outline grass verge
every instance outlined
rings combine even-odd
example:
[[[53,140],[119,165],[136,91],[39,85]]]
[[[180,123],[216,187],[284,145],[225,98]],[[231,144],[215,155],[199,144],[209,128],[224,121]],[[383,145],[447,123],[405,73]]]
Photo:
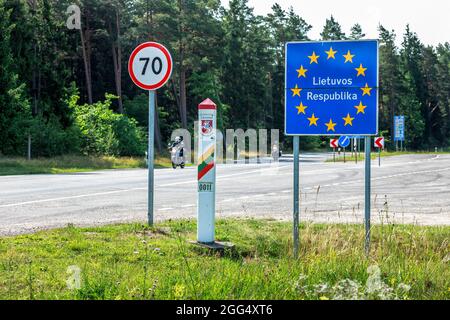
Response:
[[[153,229],[140,224],[117,225],[94,228],[67,228],[34,234],[0,238],[0,299],[323,299],[450,299],[450,262],[449,247],[450,227],[422,227],[407,225],[380,225],[373,228],[372,250],[368,259],[363,252],[364,232],[361,225],[332,225],[310,224],[301,226],[300,260],[292,258],[291,224],[266,220],[218,220],[217,225],[217,240],[234,242],[236,248],[221,255],[211,253],[187,243],[187,239],[195,239],[195,222],[180,220],[162,223]]]
[[[116,157],[105,157],[67,156],[59,156],[61,157],[33,159],[29,161],[23,158],[0,158],[0,176],[5,175],[36,174],[49,174],[66,173],[83,172],[110,169],[119,169],[146,168],[146,163],[144,158],[126,157],[114,158]],[[161,156],[155,158],[155,168],[167,168],[171,167],[171,162],[169,158]]]

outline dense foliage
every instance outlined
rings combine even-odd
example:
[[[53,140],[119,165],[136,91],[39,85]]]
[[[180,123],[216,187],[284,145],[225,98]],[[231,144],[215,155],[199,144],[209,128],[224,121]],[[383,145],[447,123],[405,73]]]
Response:
[[[33,156],[50,156],[68,153],[126,155],[143,154],[145,145],[145,128],[148,124],[146,95],[133,85],[126,72],[129,54],[139,42],[154,40],[165,44],[172,53],[175,63],[172,79],[164,88],[158,91],[157,102],[156,137],[157,147],[161,150],[173,129],[183,127],[192,130],[197,114],[197,104],[208,96],[219,104],[219,128],[276,128],[283,132],[284,100],[284,42],[294,40],[309,40],[310,25],[291,9],[286,11],[276,4],[267,16],[255,15],[246,0],[231,0],[228,9],[222,8],[219,0],[0,0],[0,155],[26,155],[28,135],[32,142]],[[404,114],[407,120],[406,141],[409,148],[424,149],[435,146],[446,147],[450,145],[450,43],[433,47],[424,45],[407,25],[401,46],[397,48],[394,33],[380,25],[380,130],[390,137],[394,115]],[[335,18],[326,19],[321,39],[361,39],[366,36],[357,21],[347,36]],[[73,12],[66,13],[70,4],[77,4],[81,10],[81,30],[67,28],[67,21]],[[304,148],[318,148],[325,142],[319,138],[302,139]],[[113,94],[118,98],[103,101],[106,93]],[[81,107],[73,103],[78,91]],[[287,146],[291,140],[282,138]]]
[[[81,106],[77,105],[79,96],[73,96],[69,104],[74,114],[76,127],[80,129],[81,149],[85,154],[108,155],[121,155],[126,156],[143,155],[145,151],[145,137],[142,131],[137,125],[137,121],[122,114],[114,113],[111,109],[112,99],[117,98],[107,94],[105,102],[97,102],[91,105],[87,104]]]

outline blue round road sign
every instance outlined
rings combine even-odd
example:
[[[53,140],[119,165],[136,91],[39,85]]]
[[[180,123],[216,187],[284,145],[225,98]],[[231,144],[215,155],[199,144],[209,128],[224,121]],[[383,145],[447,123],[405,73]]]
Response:
[[[348,147],[350,143],[350,138],[347,136],[341,136],[338,141],[339,145],[344,148]]]

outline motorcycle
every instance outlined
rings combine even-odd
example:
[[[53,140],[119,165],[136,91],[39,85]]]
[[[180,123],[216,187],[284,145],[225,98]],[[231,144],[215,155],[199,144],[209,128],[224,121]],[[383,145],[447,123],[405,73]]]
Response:
[[[175,169],[179,166],[182,169],[184,169],[186,160],[185,157],[185,152],[183,138],[182,136],[175,138],[175,141],[172,141],[168,146],[171,156],[171,160],[173,169]]]

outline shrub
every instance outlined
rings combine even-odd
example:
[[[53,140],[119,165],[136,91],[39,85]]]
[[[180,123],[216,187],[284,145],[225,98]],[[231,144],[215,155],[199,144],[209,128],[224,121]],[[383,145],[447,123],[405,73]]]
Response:
[[[72,154],[78,153],[80,149],[80,137],[78,128],[75,125],[64,129],[56,117],[52,115],[49,119],[45,119],[42,115],[37,115],[31,122],[30,132],[32,139],[32,151],[33,157],[51,157],[69,153]]]
[[[93,155],[128,156],[134,156],[143,155],[146,147],[145,142],[145,136],[142,130],[137,126],[137,122],[133,119],[129,118],[125,115],[114,113],[110,108],[112,101],[116,97],[112,95],[106,94],[106,101],[100,102],[90,105],[86,104],[81,106],[77,105],[79,97],[75,94],[70,98],[69,105],[73,111],[75,119],[75,125],[79,128],[81,141],[81,149],[84,154]]]

